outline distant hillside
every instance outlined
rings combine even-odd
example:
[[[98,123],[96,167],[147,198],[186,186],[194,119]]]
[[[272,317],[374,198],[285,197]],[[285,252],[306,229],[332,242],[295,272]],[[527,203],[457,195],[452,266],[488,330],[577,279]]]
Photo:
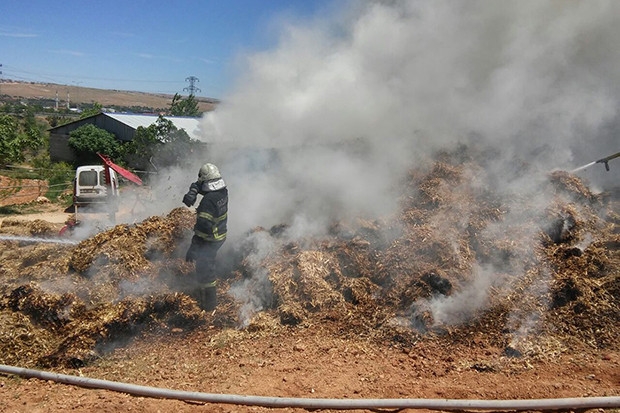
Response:
[[[172,101],[173,95],[163,94],[155,94],[133,91],[111,90],[82,87],[71,85],[64,85],[49,83],[18,82],[5,79],[0,84],[0,96],[7,96],[15,98],[27,99],[54,100],[58,96],[60,107],[67,107],[67,94],[69,94],[70,107],[74,107],[78,104],[87,104],[98,103],[105,107],[114,105],[124,107],[147,107],[155,109],[168,109]],[[204,112],[213,110],[218,102],[217,99],[196,97],[199,103],[199,109]]]

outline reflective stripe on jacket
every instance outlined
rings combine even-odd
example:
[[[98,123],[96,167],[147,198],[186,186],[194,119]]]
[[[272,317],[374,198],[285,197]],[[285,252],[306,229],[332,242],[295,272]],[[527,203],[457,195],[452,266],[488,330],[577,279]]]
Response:
[[[208,221],[210,224],[210,232],[202,232],[195,228],[195,234],[206,240],[210,240],[221,241],[226,238],[227,231],[226,227],[227,213],[223,215],[218,217],[214,217],[210,214],[206,212],[199,212],[197,222],[201,219]],[[219,224],[224,223],[224,226]]]
[[[194,229],[195,234],[206,241],[222,241],[226,239],[227,231],[228,192],[226,188],[220,190],[203,193],[203,197],[197,208],[197,217]]]

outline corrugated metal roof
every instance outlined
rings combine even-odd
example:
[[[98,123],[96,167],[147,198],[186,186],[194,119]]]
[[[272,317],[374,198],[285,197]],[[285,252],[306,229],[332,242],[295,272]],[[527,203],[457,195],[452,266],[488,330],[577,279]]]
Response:
[[[127,114],[105,113],[101,113],[104,115],[114,119],[134,129],[136,129],[141,126],[146,128],[157,121],[158,117],[157,115],[143,115]],[[182,117],[174,117],[164,116],[164,118],[171,121],[177,129],[182,129],[193,139],[200,139],[200,131],[199,127],[200,123],[200,118]]]

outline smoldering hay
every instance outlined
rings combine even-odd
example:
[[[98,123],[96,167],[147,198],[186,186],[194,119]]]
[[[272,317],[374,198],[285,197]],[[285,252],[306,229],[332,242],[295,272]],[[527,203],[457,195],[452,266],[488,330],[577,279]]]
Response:
[[[618,150],[618,53],[611,52],[619,30],[616,19],[620,5],[612,1],[544,1],[498,2],[487,0],[466,2],[413,0],[352,2],[304,24],[283,25],[276,47],[240,57],[238,86],[215,111],[206,115],[202,123],[205,141],[211,143],[211,157],[221,163],[231,188],[231,237],[242,240],[248,228],[258,225],[268,228],[285,221],[284,241],[304,244],[306,236],[329,236],[333,223],[352,216],[370,221],[398,212],[403,180],[412,166],[432,171],[438,151],[461,152],[474,148],[477,168],[466,168],[463,179],[477,191],[492,194],[498,205],[518,205],[501,211],[501,219],[480,229],[489,240],[504,240],[507,249],[520,245],[519,254],[499,251],[486,254],[508,258],[458,259],[455,264],[467,263],[467,274],[455,296],[417,301],[433,319],[449,325],[461,323],[493,300],[493,291],[511,286],[514,273],[526,274],[535,256],[539,230],[547,225],[545,211],[557,207],[555,193],[548,190],[548,173],[569,169]],[[462,204],[443,214],[457,213],[461,220],[453,223],[442,214],[431,224],[446,234],[445,249],[459,252],[459,233],[470,227],[469,216],[478,210],[465,198]],[[256,282],[247,283],[247,307],[264,308],[266,285],[263,271],[256,271]],[[584,175],[595,194],[617,184],[617,170],[606,175],[601,167]],[[270,255],[274,244],[255,239],[253,249],[259,257]],[[546,273],[546,281],[537,286],[543,295],[551,280]],[[392,232],[407,231],[394,222]]]
[[[406,346],[425,336],[436,335],[454,343],[474,331],[517,354],[540,358],[581,346],[617,347],[619,304],[618,208],[605,186],[612,176],[590,181],[563,171],[616,151],[618,87],[615,50],[617,3],[612,1],[570,2],[421,1],[351,2],[312,21],[283,27],[275,47],[240,57],[238,85],[201,124],[207,152],[189,160],[184,170],[162,173],[152,189],[156,198],[143,221],[117,226],[73,245],[45,251],[29,245],[27,264],[17,252],[4,255],[0,307],[8,325],[19,325],[25,334],[3,333],[17,350],[37,337],[36,352],[7,351],[23,363],[84,364],[144,329],[189,329],[203,324],[257,330],[316,323],[338,331]],[[179,207],[182,194],[206,159],[219,165],[230,190],[229,238],[221,251],[218,271],[222,301],[215,314],[203,314],[185,291],[183,281],[192,269],[181,259],[192,229],[193,212]]]
[[[3,364],[83,366],[145,331],[169,335],[213,324],[217,329],[238,328],[256,332],[313,324],[322,326],[335,334],[363,336],[386,345],[410,346],[426,337],[445,340],[448,344],[468,340],[473,332],[491,345],[505,347],[510,355],[546,358],[584,346],[598,349],[617,348],[620,282],[620,242],[618,204],[603,194],[594,194],[579,178],[562,171],[547,175],[545,190],[554,196],[554,204],[541,211],[531,199],[505,199],[470,180],[472,175],[483,173],[474,150],[439,154],[431,170],[411,169],[401,184],[400,211],[371,221],[358,217],[333,222],[327,235],[289,238],[287,224],[251,230],[233,253],[223,256],[218,268],[220,304],[213,314],[201,311],[187,289],[192,266],[184,261],[182,242],[190,237],[195,213],[180,207],[163,216],[154,216],[134,225],[122,224],[73,245],[34,244],[4,241],[0,277],[1,357]],[[519,223],[506,220],[512,213],[528,217]]]

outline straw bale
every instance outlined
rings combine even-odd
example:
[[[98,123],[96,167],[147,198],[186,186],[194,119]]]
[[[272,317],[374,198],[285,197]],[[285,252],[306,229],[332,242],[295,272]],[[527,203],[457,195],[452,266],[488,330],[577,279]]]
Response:
[[[46,342],[55,342],[55,346],[48,346],[45,354],[35,354],[36,361],[49,365],[82,365],[99,356],[117,341],[133,335],[144,328],[194,327],[205,322],[205,315],[190,296],[178,293],[167,293],[140,297],[130,296],[118,301],[124,294],[121,281],[140,282],[139,278],[147,277],[153,289],[158,284],[166,288],[162,283],[172,275],[184,276],[193,271],[193,266],[183,260],[171,257],[179,237],[187,236],[195,220],[195,215],[186,209],[175,209],[166,217],[151,217],[136,225],[120,225],[85,240],[77,245],[36,244],[19,247],[19,243],[7,242],[13,247],[2,252],[3,261],[0,270],[3,281],[0,299],[0,307],[27,318],[45,337]],[[58,293],[44,292],[35,280],[45,283],[51,288],[58,288]],[[71,276],[72,269],[78,269],[89,276],[88,278]]]
[[[19,243],[15,241],[0,241],[0,273],[4,279],[10,280],[20,278],[19,269],[21,266],[21,260],[22,252],[19,247]]]
[[[141,271],[146,270],[148,264],[144,256],[145,244],[146,239],[145,235],[140,228],[132,227],[125,225],[118,225],[112,229],[101,233],[80,243],[74,250],[71,259],[70,264],[73,269],[80,273],[86,273],[96,263],[100,266],[110,264],[116,267],[123,277],[129,277],[134,276]]]
[[[0,228],[12,228],[23,227],[24,225],[23,221],[15,218],[7,217],[0,222],[1,224]]]
[[[578,177],[577,176],[564,171],[554,171],[549,174],[549,182],[554,190],[559,193],[565,193],[573,196],[579,201],[585,201],[591,204],[599,204],[601,200],[601,195],[593,193],[588,187],[583,180]]]
[[[173,277],[177,280],[181,281],[188,278],[195,270],[195,263],[186,261],[184,258],[165,258],[157,261],[157,271],[159,275],[164,278],[169,277]]]
[[[24,225],[24,221],[17,219],[8,217],[3,219],[0,223],[0,233],[9,234],[19,236],[31,236],[31,234],[28,226]]]
[[[28,223],[28,229],[31,235],[36,236],[44,236],[48,237],[57,235],[59,230],[59,226],[40,219],[36,219]]]
[[[69,245],[46,243],[33,243],[23,244],[17,241],[5,241],[0,243],[5,249],[0,248],[0,274],[4,283],[12,283],[21,280],[31,280],[48,279],[68,272],[68,262],[73,246]]]
[[[170,233],[173,238],[180,238],[184,236],[187,231],[192,229],[195,223],[196,215],[195,217],[195,212],[191,211],[186,208],[176,208],[171,210],[166,217],[167,222],[168,222],[171,229]]]
[[[71,321],[65,328],[67,335],[55,349],[41,358],[40,362],[45,365],[62,365],[77,367],[87,364],[111,349],[125,342],[146,328],[167,328],[194,327],[204,323],[204,314],[192,299],[183,294],[174,293],[172,294],[161,294],[145,298],[130,297],[119,302],[104,304],[91,309],[82,316]]]
[[[84,306],[77,298],[74,294],[66,293],[61,295],[57,294],[46,293],[42,291],[35,285],[23,285],[11,291],[8,297],[8,307],[17,312],[18,311],[29,316],[38,323],[53,330],[63,327],[71,318],[83,311]]]
[[[250,332],[272,332],[277,330],[280,326],[279,320],[271,314],[264,312],[259,312],[252,317],[245,329]]]
[[[321,248],[337,259],[339,272],[344,278],[372,278],[377,264],[369,241],[359,236],[356,236],[346,242],[340,241],[335,241],[322,244]]]
[[[176,248],[176,242],[191,227],[190,220],[192,215],[175,208],[166,218],[156,216],[150,217],[136,225],[118,225],[111,229],[81,242],[74,250],[70,262],[71,268],[80,273],[84,274],[105,265],[110,273],[122,278],[137,278],[140,274],[153,272],[154,268],[150,260],[163,258],[169,256]]]
[[[598,248],[586,248],[581,256],[574,256],[565,261],[555,260],[556,269],[549,293],[549,298],[551,305],[549,317],[557,330],[567,341],[577,339],[595,347],[616,345],[617,339],[617,327],[620,316],[620,275],[618,271],[618,256],[614,261],[606,257],[606,250]],[[606,262],[606,266],[592,265],[592,262]]]
[[[300,303],[293,301],[286,301],[278,306],[277,310],[280,318],[280,322],[284,325],[295,325],[299,324],[307,318],[307,313]]]
[[[459,165],[452,165],[438,160],[433,166],[430,172],[425,175],[417,175],[410,172],[410,176],[418,178],[412,182],[413,186],[411,189],[415,192],[415,196],[408,198],[416,205],[423,208],[433,208],[445,203],[451,199],[450,189],[462,182],[463,168]]]
[[[332,307],[342,304],[343,300],[342,296],[335,291],[333,286],[329,281],[330,276],[339,270],[338,264],[336,259],[328,254],[320,251],[303,251],[296,257],[294,277],[298,286],[297,292],[305,303],[305,308],[311,311]]]
[[[342,293],[345,300],[350,303],[357,306],[370,305],[375,305],[375,300],[372,296],[377,293],[379,289],[378,286],[367,278],[363,277],[364,278],[343,278]]]
[[[7,308],[0,310],[0,349],[0,364],[11,365],[17,365],[27,368],[34,368],[38,359],[51,350],[59,341],[58,336],[42,327],[33,323],[29,317],[22,313],[13,311]]]
[[[414,208],[407,208],[401,215],[402,221],[407,225],[414,226],[422,223],[428,220],[429,216],[429,212],[427,210]]]
[[[327,252],[316,250],[309,250],[300,252],[287,262],[269,267],[269,278],[273,285],[273,290],[281,320],[286,324],[297,324],[313,313],[338,312],[345,312],[345,300],[338,288],[341,284],[342,275],[338,259]]]
[[[50,260],[50,258],[55,258],[60,251],[66,250],[66,248],[59,248],[59,246],[54,244],[38,243],[40,244],[32,244],[32,245],[22,249],[21,256],[21,267],[26,268],[42,262],[46,262]]]

